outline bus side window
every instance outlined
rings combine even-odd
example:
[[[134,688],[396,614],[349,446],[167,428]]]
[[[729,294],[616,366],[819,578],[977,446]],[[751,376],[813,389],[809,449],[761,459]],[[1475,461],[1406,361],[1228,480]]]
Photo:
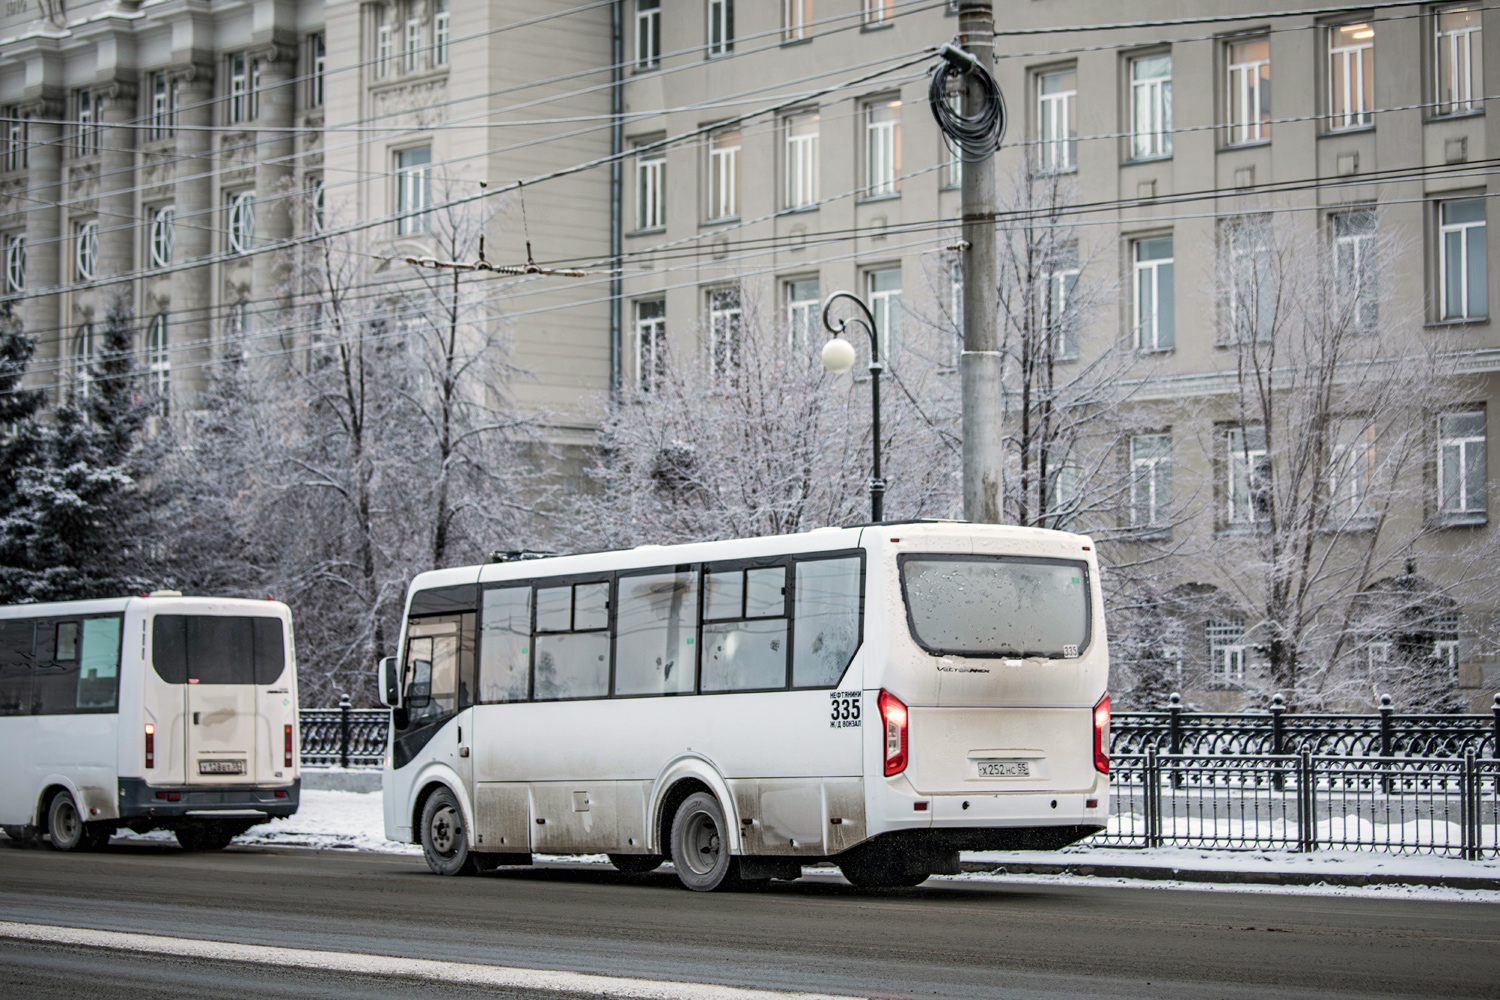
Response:
[[[856,556],[846,558],[798,561],[795,565],[793,687],[825,687],[837,684],[852,660],[861,642],[862,560]]]
[[[483,592],[479,658],[479,686],[481,703],[500,703],[524,701],[529,698],[529,674],[531,635],[531,586],[490,589]]]
[[[705,619],[728,619],[717,622],[704,621],[701,688],[703,692],[782,689],[786,688],[788,657],[785,600],[786,566],[764,568],[709,571],[705,588]]]
[[[617,637],[615,676],[615,695],[653,695],[693,693],[696,679],[697,573],[685,566],[678,569],[618,577]]]
[[[538,588],[536,596],[537,608],[534,696],[535,700],[549,700],[604,697],[609,694],[611,638],[608,629],[608,581]]]
[[[82,641],[79,659],[79,676],[75,706],[79,709],[113,709],[117,706],[118,688],[118,668],[120,652],[121,619],[117,617],[86,619],[82,624]]]
[[[275,683],[285,670],[286,663],[284,629],[282,619],[274,617],[259,616],[251,619],[253,626],[253,671],[255,684],[264,686]]]
[[[32,661],[34,622],[30,620],[0,619],[0,716],[31,714]]]
[[[408,671],[409,677],[406,695],[402,702],[412,710],[426,709],[430,703],[432,691],[432,660],[433,638],[411,638],[408,645]]]
[[[76,710],[79,673],[78,654],[80,621],[41,621],[36,638],[36,657],[31,691],[32,713],[48,715],[67,713]]]

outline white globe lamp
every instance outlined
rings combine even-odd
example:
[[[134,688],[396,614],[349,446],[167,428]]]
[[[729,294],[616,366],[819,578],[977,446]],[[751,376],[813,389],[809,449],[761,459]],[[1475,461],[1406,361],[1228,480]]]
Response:
[[[821,352],[821,361],[825,368],[834,374],[840,374],[850,370],[856,362],[856,351],[852,344],[841,337],[835,337],[827,342]]]

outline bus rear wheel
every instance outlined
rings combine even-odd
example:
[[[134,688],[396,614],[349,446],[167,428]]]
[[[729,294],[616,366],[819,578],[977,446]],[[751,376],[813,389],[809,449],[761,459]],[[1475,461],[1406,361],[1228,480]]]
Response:
[[[453,793],[445,787],[432,792],[424,805],[420,825],[420,834],[424,857],[433,873],[446,876],[472,875],[479,873],[479,865],[469,849],[467,832],[461,807]]]
[[[110,831],[85,822],[69,791],[60,791],[51,800],[48,810],[48,830],[52,847],[59,851],[88,851],[100,849],[108,843]]]
[[[705,792],[697,792],[684,800],[675,814],[670,833],[671,857],[679,879],[684,886],[695,891],[710,891],[738,886],[738,860],[730,854],[725,816],[722,808],[714,796]]]
[[[645,874],[656,870],[664,862],[664,858],[658,855],[616,854],[608,854],[609,860],[614,867],[623,873],[632,874]]]
[[[183,850],[192,852],[222,850],[230,844],[239,831],[230,825],[215,823],[205,823],[196,825],[180,827],[175,830],[174,834]]]
[[[859,888],[905,888],[917,886],[931,876],[932,870],[926,858],[904,856],[887,850],[866,850],[856,852],[851,856],[839,859],[838,864],[845,879]]]

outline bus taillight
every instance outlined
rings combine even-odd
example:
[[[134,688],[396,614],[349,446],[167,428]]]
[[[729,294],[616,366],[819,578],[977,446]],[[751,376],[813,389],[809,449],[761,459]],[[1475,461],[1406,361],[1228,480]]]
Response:
[[[882,689],[878,697],[878,708],[884,727],[884,772],[886,776],[894,776],[906,769],[908,756],[908,712],[906,707],[899,699]]]
[[[1106,693],[1095,706],[1093,710],[1094,745],[1094,764],[1097,771],[1104,774],[1109,774],[1109,747],[1110,707],[1109,695]]]
[[[284,726],[284,766],[290,768],[293,763],[293,729],[292,725],[288,724]]]
[[[154,768],[154,724],[146,723],[144,727],[144,746],[145,768]]]

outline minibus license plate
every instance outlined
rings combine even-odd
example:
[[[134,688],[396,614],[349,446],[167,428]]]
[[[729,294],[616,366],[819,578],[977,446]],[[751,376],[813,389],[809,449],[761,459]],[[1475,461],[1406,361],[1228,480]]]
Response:
[[[1026,777],[1030,775],[1029,762],[1022,760],[985,760],[977,762],[978,777]]]
[[[241,760],[211,760],[199,762],[199,774],[245,774],[245,762]]]

